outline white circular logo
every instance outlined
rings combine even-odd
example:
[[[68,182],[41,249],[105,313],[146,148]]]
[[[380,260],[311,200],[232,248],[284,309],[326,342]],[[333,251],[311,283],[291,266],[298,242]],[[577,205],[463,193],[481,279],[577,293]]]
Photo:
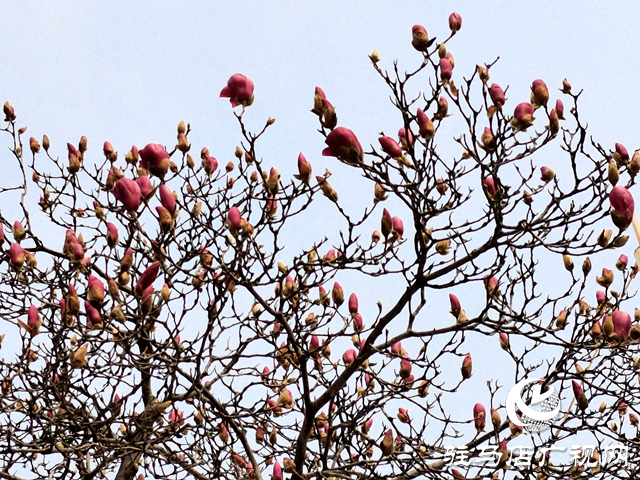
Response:
[[[550,426],[554,419],[560,416],[560,399],[558,394],[551,385],[545,393],[541,392],[540,379],[523,379],[514,386],[510,391],[507,397],[506,404],[507,415],[511,422],[518,426],[524,427],[528,432],[538,432]],[[534,383],[538,383],[531,388],[531,400],[529,405],[525,404],[522,395],[522,390],[528,385]],[[523,415],[520,419],[516,413],[516,409],[520,410]],[[539,404],[539,409],[531,408]]]

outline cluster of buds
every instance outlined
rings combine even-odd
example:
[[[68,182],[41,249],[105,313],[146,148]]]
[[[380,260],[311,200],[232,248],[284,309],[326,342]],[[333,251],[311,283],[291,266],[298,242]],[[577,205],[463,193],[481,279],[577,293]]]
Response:
[[[84,154],[87,149],[87,139],[84,135],[79,141],[79,145],[77,149],[73,144],[67,142],[68,156],[68,164],[67,169],[69,173],[73,175],[77,173],[80,169],[82,165]]]
[[[332,131],[337,125],[337,116],[333,105],[328,101],[324,92],[320,87],[316,87],[314,97],[314,106],[311,112],[317,115],[323,128],[327,128]]]
[[[65,241],[63,247],[63,254],[70,260],[71,264],[77,267],[90,265],[91,257],[85,257],[85,246],[82,234],[76,236],[75,232],[71,229],[67,229],[65,236]]]
[[[387,241],[393,241],[401,239],[404,233],[404,227],[402,219],[399,217],[392,217],[388,210],[384,208],[383,213],[381,220],[381,233],[383,238]],[[391,236],[390,240],[387,239]]]
[[[234,206],[230,208],[227,217],[227,225],[232,235],[237,238],[240,234],[244,238],[249,238],[253,233],[253,227],[247,220],[243,218],[238,208]]]

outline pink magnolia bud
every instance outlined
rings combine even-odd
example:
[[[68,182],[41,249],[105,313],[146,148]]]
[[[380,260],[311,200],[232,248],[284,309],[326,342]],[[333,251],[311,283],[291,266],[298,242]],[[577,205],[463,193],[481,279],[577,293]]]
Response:
[[[614,326],[614,333],[620,341],[627,339],[629,335],[631,328],[631,318],[629,314],[625,312],[619,311],[615,311],[612,315],[613,322]]]
[[[102,325],[102,319],[100,313],[89,301],[85,301],[84,304],[87,318],[87,322],[89,327],[96,327]]]
[[[398,143],[392,138],[387,136],[383,136],[378,139],[382,149],[386,154],[392,158],[402,157],[402,150]]]
[[[455,480],[465,480],[466,478],[460,471],[454,468],[455,469],[451,469],[451,473],[454,479]]]
[[[426,30],[424,26],[420,25],[414,25],[412,28],[412,44],[414,48],[418,51],[423,52],[427,51],[430,44],[428,35]]]
[[[31,328],[32,332],[32,336],[38,333],[39,328],[41,324],[41,321],[39,315],[38,308],[34,305],[30,305],[27,316],[27,325]]]
[[[319,337],[316,335],[312,335],[311,342],[310,341],[311,350],[314,351],[318,349],[320,345]]]
[[[263,369],[262,373],[262,377],[264,378],[268,377],[270,373],[270,370],[266,365]]]
[[[596,293],[596,298],[598,305],[599,305],[605,302],[606,300],[606,295],[604,291],[600,290],[599,289]]]
[[[441,58],[439,63],[440,67],[440,76],[441,80],[446,81],[450,80],[452,76],[453,68],[453,66],[451,62],[446,58]]]
[[[362,331],[364,328],[364,322],[362,317],[360,313],[356,313],[353,318],[354,329],[358,332]]]
[[[400,355],[402,351],[402,346],[400,341],[399,341],[392,344],[391,349],[391,351],[393,354]]]
[[[563,103],[561,99],[557,99],[555,108],[557,115],[560,120],[564,120],[565,119],[564,114],[564,107]]]
[[[616,226],[622,230],[625,230],[631,224],[633,219],[635,206],[633,197],[629,191],[625,187],[615,186],[609,195],[609,198],[612,209],[610,213],[613,221]]]
[[[617,269],[621,271],[625,270],[628,264],[628,258],[625,254],[621,254],[617,261],[616,260],[616,265]]]
[[[181,427],[184,423],[184,414],[183,412],[180,408],[176,407],[170,411],[169,416],[169,422],[173,424],[177,424]]]
[[[555,172],[551,169],[545,166],[544,166],[540,168],[541,174],[541,180],[547,183],[551,182],[555,177]]]
[[[407,410],[401,407],[398,410],[397,417],[402,423],[409,424],[410,422],[410,418]]]
[[[449,17],[449,26],[451,30],[452,34],[454,34],[461,29],[462,22],[462,18],[460,14],[456,12],[453,12]]]
[[[145,289],[151,285],[155,280],[159,272],[160,266],[160,262],[154,262],[143,272],[138,281],[136,285],[135,290],[136,295],[141,296]]]
[[[23,248],[17,243],[12,243],[9,248],[9,254],[11,265],[14,269],[19,270],[23,265],[25,261],[25,254]]]
[[[496,193],[495,182],[493,178],[494,177],[486,177],[484,180],[484,185],[486,189],[488,196],[493,199],[495,197]]]
[[[231,207],[228,213],[228,221],[231,226],[236,230],[240,229],[242,223],[242,219],[241,214],[238,208],[234,206],[235,207]]]
[[[415,141],[415,139],[411,131],[409,130],[407,136],[407,133],[404,127],[401,127],[398,132],[399,141],[401,145],[404,150],[408,150],[408,146],[409,144],[413,145]]]
[[[358,298],[355,292],[350,295],[348,304],[349,312],[354,315],[359,312],[358,311]]]
[[[461,310],[461,304],[458,298],[455,294],[449,294],[449,298],[450,302],[451,310],[452,315],[456,318],[458,318],[460,314]]]
[[[153,190],[153,187],[149,178],[147,175],[142,175],[135,180],[140,190],[140,194],[142,199],[147,200]]]
[[[162,179],[167,172],[170,166],[169,153],[164,149],[164,145],[152,143],[147,145],[138,152],[140,157],[140,166],[154,175]]]
[[[309,185],[309,181],[311,177],[312,173],[312,168],[311,164],[307,160],[306,158],[301,152],[298,157],[298,170],[299,174],[295,177],[300,180],[307,185]]]
[[[613,155],[616,162],[626,164],[629,160],[629,156],[628,152],[626,148],[623,144],[619,143],[615,143],[615,154]]]
[[[483,405],[479,403],[476,403],[473,409],[474,421],[476,431],[480,432],[484,431],[486,424],[486,411]]]
[[[344,127],[338,127],[331,131],[325,140],[327,146],[322,153],[323,156],[332,156],[348,163],[362,163],[364,154],[362,147],[354,133],[350,130]]]
[[[281,466],[280,464],[276,459],[273,469],[273,480],[283,480],[283,471]]]
[[[588,408],[588,400],[582,388],[579,383],[573,380],[572,385],[573,392],[578,406],[583,412]]]
[[[533,83],[531,87],[532,95],[532,103],[534,103],[538,106],[543,106],[547,105],[549,98],[549,93],[548,88],[545,82],[540,79],[536,79]]]
[[[485,287],[490,294],[494,292],[498,286],[499,283],[497,278],[494,276],[489,277],[487,274],[484,279],[485,283]]]
[[[373,424],[373,418],[369,418],[362,426],[362,429],[363,433],[367,434],[370,430]]]
[[[389,236],[391,232],[393,227],[393,223],[392,218],[390,214],[387,209],[383,209],[383,213],[381,221],[381,230],[382,234],[385,239]]]
[[[176,205],[176,201],[175,197],[172,192],[166,184],[162,183],[159,188],[161,205],[171,213],[173,213]]]
[[[527,102],[518,104],[514,111],[514,116],[511,122],[512,126],[517,129],[521,130],[525,130],[529,127],[533,125],[533,122],[536,118],[533,116],[534,110],[533,106]]]
[[[19,242],[25,239],[26,233],[25,229],[21,223],[21,222],[16,220],[13,225],[12,230],[13,235],[16,242]]]
[[[429,117],[425,113],[422,109],[418,109],[417,114],[417,120],[419,128],[419,133],[421,137],[428,140],[432,138],[435,133],[435,129],[433,123]]]
[[[104,285],[101,280],[93,275],[89,275],[88,280],[87,298],[93,304],[99,306],[103,303],[105,295],[105,289]]]
[[[403,223],[400,217],[393,217],[392,220],[392,227],[393,231],[397,234],[398,238],[402,238],[404,232],[404,228]]]
[[[472,359],[470,354],[467,354],[463,360],[461,371],[463,379],[467,379],[471,377],[472,373]]]
[[[254,100],[254,83],[250,78],[242,74],[237,73],[231,76],[227,82],[227,86],[222,89],[220,93],[220,98],[229,98],[233,108],[239,105],[245,106],[250,106]]]
[[[0,225],[0,246],[1,246],[5,239],[5,235],[4,230],[1,224]]]
[[[107,242],[109,246],[109,247],[113,249],[117,244],[118,242],[118,233],[117,228],[113,223],[109,222],[107,224]]]
[[[117,181],[113,191],[115,196],[124,206],[127,211],[134,212],[139,208],[141,199],[141,192],[137,183],[130,179],[126,178],[122,178]]]
[[[349,349],[344,352],[344,353],[342,357],[343,361],[344,361],[345,365],[349,365],[354,362],[357,356],[357,352],[353,349]]]
[[[499,334],[499,339],[500,345],[503,350],[508,351],[509,349],[510,344],[509,342],[509,338],[506,333],[502,332],[500,333]]]
[[[337,307],[338,307],[342,304],[344,300],[344,296],[343,289],[339,283],[335,281],[332,291],[332,298]]]
[[[489,89],[489,94],[492,101],[495,106],[499,108],[506,103],[505,94],[502,88],[498,85],[494,83]]]

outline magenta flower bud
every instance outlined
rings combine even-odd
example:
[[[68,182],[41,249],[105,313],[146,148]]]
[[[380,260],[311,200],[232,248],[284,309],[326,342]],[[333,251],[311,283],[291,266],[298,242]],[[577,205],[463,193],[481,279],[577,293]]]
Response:
[[[461,29],[462,22],[462,18],[460,14],[456,12],[453,12],[449,17],[449,26],[451,30],[452,34],[454,34]]]
[[[117,200],[119,200],[124,206],[127,211],[134,212],[139,208],[141,199],[141,192],[137,183],[130,179],[126,178],[122,178],[116,182],[113,192]]]
[[[559,119],[564,120],[564,107],[563,103],[561,99],[557,99],[555,108],[557,115]]]
[[[364,322],[362,317],[360,313],[356,313],[353,318],[354,327],[357,332],[363,331],[364,327]]]
[[[148,176],[144,175],[139,177],[135,180],[140,190],[140,194],[143,199],[147,199],[151,193],[153,189],[151,182]]]
[[[301,152],[298,157],[298,170],[299,174],[295,177],[300,180],[308,186],[312,173],[312,167],[310,163]]]
[[[603,304],[606,300],[606,295],[604,291],[600,290],[599,289],[596,293],[596,298],[598,305]]]
[[[174,195],[166,184],[162,183],[159,188],[160,199],[162,206],[167,209],[170,213],[174,212],[176,204],[176,200]]]
[[[484,431],[486,423],[486,411],[483,405],[479,403],[476,403],[473,409],[474,421],[476,431],[480,432]]]
[[[350,295],[348,304],[349,312],[354,315],[359,312],[358,311],[358,298],[355,292]]]
[[[533,82],[531,87],[532,95],[532,100],[536,105],[541,106],[547,105],[549,98],[549,93],[548,88],[545,82],[540,79],[538,79]]]
[[[145,289],[151,285],[156,279],[159,272],[160,266],[160,262],[154,262],[143,272],[138,281],[136,285],[135,290],[136,295],[141,296]]]
[[[381,231],[384,238],[386,239],[392,231],[393,225],[392,217],[391,216],[387,209],[383,209],[383,213],[381,221]]]
[[[494,276],[489,277],[487,274],[484,279],[485,283],[485,286],[488,292],[491,293],[497,288],[499,283],[497,278]]]
[[[102,324],[102,319],[100,313],[89,301],[85,301],[84,304],[87,318],[87,322],[89,327],[94,327],[98,326]]]
[[[346,127],[338,127],[331,131],[325,140],[327,147],[323,150],[322,155],[336,157],[343,161],[350,163],[361,163],[363,160],[364,153],[360,143],[354,133]]]
[[[450,80],[452,76],[453,68],[453,66],[451,62],[446,58],[441,58],[439,63],[440,67],[440,76],[441,80],[446,81]]]
[[[617,269],[621,271],[625,270],[628,264],[628,258],[625,254],[621,254],[617,261],[616,260],[616,265]]]
[[[237,230],[240,229],[242,219],[241,214],[238,208],[234,206],[235,207],[231,207],[228,213],[228,220],[230,224],[233,228]]]
[[[612,209],[610,213],[614,224],[622,230],[624,230],[629,227],[633,219],[635,206],[633,197],[629,191],[625,187],[615,186],[609,195],[609,199],[611,204]]]
[[[118,241],[118,233],[117,228],[113,223],[109,222],[107,224],[107,242],[110,248],[113,248],[117,245]]]
[[[527,102],[518,104],[514,111],[514,117],[511,122],[516,129],[525,130],[529,127],[533,125],[533,122],[536,118],[533,116],[534,110],[533,106]]]
[[[432,138],[435,133],[435,129],[431,120],[422,109],[417,109],[417,120],[419,128],[419,133],[421,137],[428,140]]]
[[[461,368],[461,371],[463,379],[467,379],[471,377],[472,375],[472,358],[470,354],[467,354],[463,360]]]
[[[337,257],[335,249],[331,249],[325,254],[324,259],[325,261],[330,262],[336,259]]]
[[[551,169],[545,166],[544,166],[540,168],[541,176],[541,180],[547,183],[551,182],[555,177],[555,172]]]
[[[318,349],[320,345],[319,337],[317,335],[313,335],[310,342],[311,350],[314,351]]]
[[[387,136],[379,137],[379,142],[383,151],[388,155],[393,158],[402,157],[402,150],[398,143],[392,138]]]
[[[369,432],[373,424],[373,418],[368,419],[363,425],[363,430],[365,434]]]
[[[11,264],[15,269],[19,269],[23,266],[26,257],[23,248],[17,243],[12,243],[9,248],[9,255]]]
[[[38,309],[35,305],[31,305],[29,308],[27,316],[27,325],[33,329],[34,329],[39,326],[41,322],[40,321]]]
[[[615,146],[615,152],[619,158],[620,159],[615,159],[620,163],[627,163],[629,160],[629,155],[627,150],[624,145],[620,143],[616,143]]]
[[[348,349],[350,350],[345,351],[342,357],[345,364],[349,365],[354,362],[357,356],[357,352],[353,349]]]
[[[254,100],[254,83],[250,78],[242,74],[237,73],[231,76],[228,81],[226,87],[224,87],[220,93],[220,98],[229,98],[233,108],[239,105],[245,106],[250,106]]]
[[[488,177],[484,179],[484,185],[488,194],[490,198],[494,198],[496,194],[495,182],[493,178],[494,177]]]
[[[13,225],[12,230],[12,231],[15,241],[19,242],[23,240],[25,238],[26,234],[26,233],[25,229],[20,221],[16,220]]]
[[[402,221],[400,217],[393,217],[392,220],[392,227],[393,231],[397,234],[398,238],[402,238],[404,231],[403,221]]]
[[[67,146],[69,155],[71,155],[78,156],[78,152],[74,145],[70,143],[67,143]]]
[[[400,355],[402,351],[402,346],[400,341],[393,343],[391,347],[391,352],[397,355]]]
[[[404,149],[407,149],[409,144],[413,145],[415,141],[415,139],[411,131],[409,129],[408,136],[404,127],[401,127],[398,132],[399,141],[401,145]]]
[[[460,314],[461,310],[461,304],[458,298],[455,294],[449,294],[449,298],[450,302],[451,310],[452,315],[457,318]]]
[[[503,332],[499,332],[499,339],[500,345],[503,350],[508,351],[510,345],[509,338],[507,334]]]
[[[276,459],[273,469],[273,480],[283,480],[283,471],[281,466],[279,462]]]
[[[629,335],[631,328],[631,318],[629,314],[625,312],[619,311],[615,311],[612,315],[613,322],[614,326],[614,332],[618,337],[619,340],[625,340]]]
[[[89,275],[88,280],[88,288],[90,296],[93,290],[99,298],[100,294],[104,297],[105,288],[103,283],[100,279],[93,275]]]
[[[412,368],[412,364],[407,358],[403,358],[400,363],[400,369],[399,373],[400,377],[404,379],[408,378],[411,374]]]
[[[160,178],[164,177],[168,170],[170,165],[169,154],[164,148],[164,145],[152,143],[147,145],[138,152],[140,157],[140,166]]]
[[[2,244],[5,239],[5,235],[3,227],[0,224],[0,245],[2,245]]]
[[[505,94],[503,90],[499,85],[494,83],[489,89],[489,95],[495,107],[500,107],[506,103]]]

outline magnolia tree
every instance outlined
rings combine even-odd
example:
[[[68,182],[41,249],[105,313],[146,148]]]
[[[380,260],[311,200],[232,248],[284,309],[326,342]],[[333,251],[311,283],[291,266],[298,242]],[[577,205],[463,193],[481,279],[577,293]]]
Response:
[[[463,24],[455,12],[441,43],[430,39],[424,26],[413,26],[412,43],[420,62],[404,74],[396,63],[385,68],[376,51],[370,57],[374,70],[388,86],[397,115],[398,137],[382,136],[368,148],[344,125],[321,88],[317,88],[312,103],[326,147],[321,153],[371,184],[371,205],[356,215],[331,184],[330,171],[320,172],[300,153],[296,178],[284,178],[260,143],[274,119],[256,134],[245,123],[254,99],[254,83],[243,74],[233,74],[219,96],[229,97],[242,139],[232,161],[217,162],[224,153],[189,143],[190,125],[178,124],[176,144],[166,138],[120,155],[105,141],[102,155],[89,154],[87,137],[67,144],[68,154],[59,159],[47,137],[26,139],[13,106],[5,102],[3,126],[23,180],[3,188],[0,240],[0,317],[5,347],[0,369],[1,478],[229,479],[244,478],[482,478],[507,476],[635,478],[636,465],[603,458],[602,449],[613,443],[638,456],[636,405],[640,403],[637,380],[639,327],[630,317],[636,268],[622,252],[634,251],[627,231],[634,221],[634,201],[628,189],[640,169],[640,153],[631,156],[621,143],[611,152],[589,138],[569,82],[550,90],[542,79],[531,82],[531,98],[506,99],[506,87],[490,81],[491,62],[458,73],[448,46]],[[562,395],[562,415],[540,434],[523,433],[524,416],[507,415],[507,390],[514,384],[531,376],[542,379],[541,393],[552,387]],[[298,250],[285,247],[284,228],[304,228],[311,203],[321,202],[341,226],[339,236],[312,241]],[[339,285],[344,276],[392,282],[399,296],[384,305],[372,293]],[[511,377],[497,379],[467,352],[478,342],[509,366]],[[582,461],[563,463],[551,447],[560,443],[595,445],[578,453]],[[475,364],[484,402],[462,393]],[[461,127],[452,141],[437,134],[448,124]],[[528,443],[534,447],[528,462],[516,447]],[[8,202],[18,206],[18,219],[5,216]],[[493,462],[472,461],[481,452],[493,452]],[[538,151],[556,149],[543,163]],[[450,143],[451,158],[435,142]]]

